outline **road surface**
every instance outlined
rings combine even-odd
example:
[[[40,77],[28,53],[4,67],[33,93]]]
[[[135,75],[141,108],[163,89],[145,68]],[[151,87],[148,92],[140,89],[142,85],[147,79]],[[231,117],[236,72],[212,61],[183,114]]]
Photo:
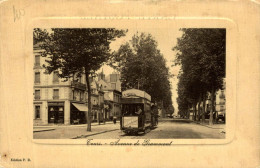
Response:
[[[144,133],[136,135],[127,135],[119,129],[117,130],[112,131],[94,135],[86,136],[83,138],[104,139],[118,139],[116,138],[125,139],[224,139],[225,137],[224,129],[225,125],[221,123],[220,127],[215,127],[211,128],[203,125],[198,124],[188,120],[176,119],[164,119],[159,122],[159,123],[158,127],[145,134]]]

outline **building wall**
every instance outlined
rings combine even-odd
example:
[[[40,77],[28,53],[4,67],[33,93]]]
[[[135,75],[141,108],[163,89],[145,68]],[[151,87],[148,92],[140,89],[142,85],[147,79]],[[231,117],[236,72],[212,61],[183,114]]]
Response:
[[[97,95],[92,95],[91,98],[91,104],[94,105],[98,105],[99,103],[99,96]]]
[[[117,115],[115,116],[119,117],[121,116],[121,94],[117,92],[114,91],[113,94],[113,115]]]
[[[65,125],[69,125],[70,123],[70,108],[71,110],[70,105],[71,104],[69,100],[66,100],[64,103],[64,123]]]
[[[72,75],[72,77],[66,81],[63,80],[65,79],[55,78],[59,80],[55,81],[54,82],[55,73],[47,74],[46,75],[45,70],[42,66],[45,62],[45,58],[40,56],[42,51],[36,44],[33,51],[35,64],[33,68],[34,72],[33,76],[35,82],[35,72],[40,73],[40,82],[34,83],[34,96],[35,94],[35,90],[40,90],[40,99],[34,99],[34,103],[33,105],[34,109],[33,116],[35,125],[43,125],[48,124],[48,103],[55,102],[60,102],[64,103],[64,124],[70,124],[70,118],[71,102],[80,103],[87,103],[86,81],[85,76],[78,77],[77,74]],[[91,100],[93,105],[97,105],[104,104],[104,94],[99,95],[99,89],[93,78],[92,80],[91,85],[91,89],[93,89],[93,96],[91,96]],[[36,119],[35,106],[40,106],[40,117]],[[54,89],[59,89],[59,97],[55,100],[53,96]],[[102,78],[104,79],[105,77],[103,74]],[[36,60],[41,60],[37,63]],[[37,58],[34,56],[39,56]],[[111,98],[113,99],[113,94]]]
[[[48,102],[60,102],[64,103],[63,110],[64,108],[64,124],[70,124],[70,100],[72,99],[71,92],[72,92],[71,87],[71,83],[74,79],[72,78],[67,81],[62,81],[65,79],[58,78],[57,77],[55,82],[54,80],[54,73],[48,74],[45,73],[45,69],[41,66],[45,63],[45,59],[46,58],[40,56],[41,52],[43,51],[36,47],[35,47],[34,48],[34,59],[35,63],[33,68],[34,72],[33,77],[34,75],[34,95],[35,96],[35,89],[40,91],[40,95],[39,99],[35,99],[35,97],[34,97],[33,109],[33,117],[34,125],[44,125],[48,124]],[[58,99],[54,99],[53,95],[54,89],[59,89],[59,94],[57,98]],[[40,106],[40,117],[36,119],[36,106]],[[40,81],[35,82],[35,74],[36,72],[40,74]],[[84,83],[84,78],[83,76],[80,80]],[[36,59],[36,55],[41,57],[37,57]],[[40,60],[39,62],[37,61],[36,63],[36,60]]]
[[[33,107],[33,117],[34,125],[39,125],[48,124],[48,118],[47,114],[48,115],[47,111],[48,107],[47,105],[47,101],[36,101],[38,102],[34,102]],[[35,108],[36,106],[40,106],[40,118],[36,118]]]
[[[225,112],[225,103],[226,99],[225,98],[225,90],[219,90],[216,95],[216,111],[221,112]]]
[[[121,87],[120,74],[119,74],[115,72],[113,73],[108,75],[106,79],[106,81],[111,88],[120,92],[121,92]]]

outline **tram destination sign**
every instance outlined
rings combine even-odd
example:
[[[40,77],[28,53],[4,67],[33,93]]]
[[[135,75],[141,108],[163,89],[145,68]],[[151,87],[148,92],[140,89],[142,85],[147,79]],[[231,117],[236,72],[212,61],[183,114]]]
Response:
[[[125,127],[138,128],[138,117],[136,116],[132,116],[130,117],[123,117],[123,126]]]

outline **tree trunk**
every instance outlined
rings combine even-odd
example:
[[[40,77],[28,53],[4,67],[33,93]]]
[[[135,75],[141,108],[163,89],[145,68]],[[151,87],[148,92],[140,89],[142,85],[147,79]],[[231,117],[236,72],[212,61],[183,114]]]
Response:
[[[188,104],[187,115],[185,117],[188,119],[190,119],[190,108]]]
[[[98,108],[97,115],[97,121],[100,126],[100,116],[101,118],[100,114],[100,110]]]
[[[88,105],[87,120],[87,131],[91,131],[91,109],[92,111],[91,104],[91,90],[89,78],[89,73],[87,72],[85,72],[86,82],[88,97]],[[85,69],[86,71],[86,68]]]
[[[193,103],[193,120],[196,121],[196,103]]]
[[[214,123],[218,122],[216,121],[217,117],[216,107],[215,103],[216,105],[216,96],[214,96],[214,102],[213,107],[213,111],[215,114],[213,116],[213,123]]]
[[[106,114],[105,109],[102,109],[103,115],[103,124],[105,124],[106,116]]]
[[[212,87],[211,94],[211,107],[210,114],[209,125],[213,125],[213,119],[214,105],[214,101],[215,91],[214,87]]]
[[[201,113],[201,108],[200,107],[202,96],[201,92],[200,94],[198,104],[198,110],[197,121],[200,121]]]
[[[207,94],[204,94],[203,97],[203,102],[202,115],[202,123],[205,123],[205,114],[206,102]]]

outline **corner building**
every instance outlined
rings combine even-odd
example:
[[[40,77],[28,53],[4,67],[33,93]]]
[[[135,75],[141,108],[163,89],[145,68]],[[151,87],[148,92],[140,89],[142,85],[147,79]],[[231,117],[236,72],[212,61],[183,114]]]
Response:
[[[34,121],[34,125],[62,124],[68,125],[71,124],[82,124],[86,123],[86,114],[88,110],[87,103],[87,93],[85,80],[85,76],[80,77],[76,77],[76,74],[72,75],[72,77],[67,80],[59,78],[58,75],[58,70],[50,74],[46,74],[45,70],[42,66],[45,62],[45,58],[41,57],[42,50],[40,49],[39,45],[36,44],[33,51],[35,60],[33,69],[34,71],[34,98],[33,102],[34,114],[33,113]],[[96,105],[101,104],[98,102],[93,103]],[[105,98],[100,98],[96,100],[98,101],[99,99],[103,100]],[[103,108],[101,107],[97,110],[102,110]]]

